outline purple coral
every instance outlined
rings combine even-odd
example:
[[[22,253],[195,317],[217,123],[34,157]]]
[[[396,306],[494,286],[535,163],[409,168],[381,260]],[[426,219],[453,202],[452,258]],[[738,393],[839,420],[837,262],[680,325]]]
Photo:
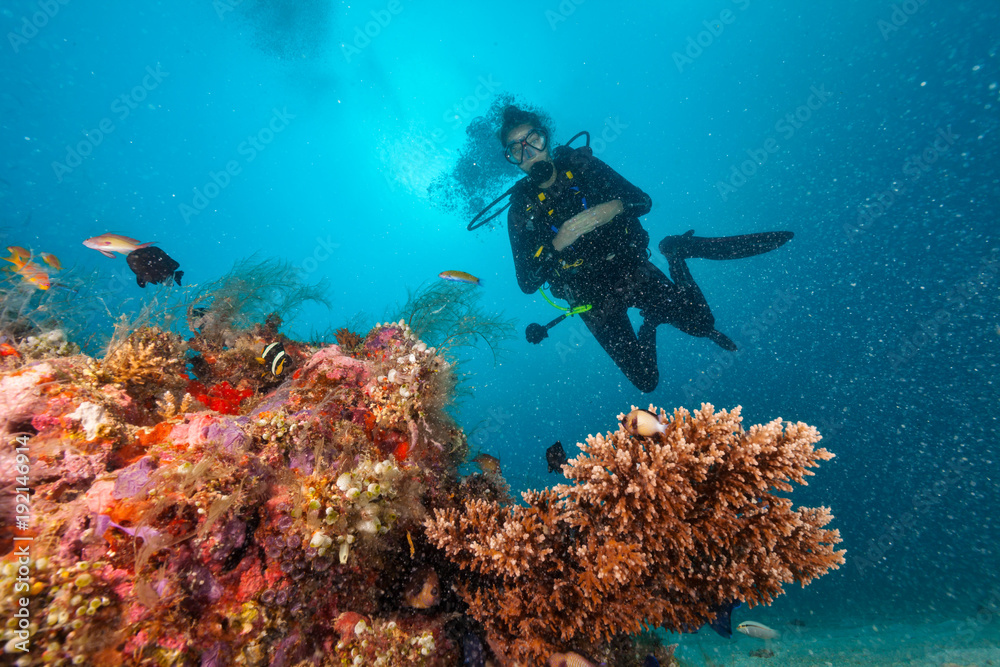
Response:
[[[146,456],[120,471],[116,480],[112,498],[119,499],[133,497],[142,491],[149,482],[151,472],[157,468],[154,458]]]

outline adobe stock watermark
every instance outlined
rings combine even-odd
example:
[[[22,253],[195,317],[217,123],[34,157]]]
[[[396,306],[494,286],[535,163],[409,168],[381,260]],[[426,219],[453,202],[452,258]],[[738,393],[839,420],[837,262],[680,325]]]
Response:
[[[243,0],[213,0],[212,5],[219,19],[224,20],[226,14],[235,10],[236,7],[242,4]]]
[[[880,18],[877,22],[877,26],[884,41],[888,41],[893,34],[901,29],[929,0],[904,0],[903,2],[892,5],[892,11],[888,21]]]
[[[86,157],[90,156],[106,137],[118,129],[115,120],[109,116],[98,122],[95,128],[81,131],[85,138],[76,143],[66,145],[66,154],[63,161],[55,161],[51,163],[57,182],[61,183],[64,177],[81,165]],[[170,73],[162,70],[159,62],[154,70],[150,65],[145,68],[146,74],[139,85],[134,86],[131,90],[115,98],[110,105],[110,111],[117,117],[118,123],[126,120],[148,96],[150,92],[156,89]]]
[[[990,254],[982,258],[976,271],[973,275],[952,285],[945,298],[945,304],[923,320],[909,333],[900,337],[897,352],[890,352],[888,356],[893,372],[898,370],[913,359],[920,351],[936,343],[943,327],[951,320],[953,313],[964,308],[968,302],[981,293],[992,288],[1000,271],[1000,250],[994,249]]]
[[[335,250],[341,248],[340,244],[332,241],[332,237],[328,235],[326,238],[316,236],[316,245],[311,253],[299,262],[293,265],[303,274],[306,275],[313,273],[319,269],[320,264],[324,263],[331,258]]]
[[[449,138],[449,132],[458,130],[466,123],[472,119],[485,102],[493,97],[502,83],[493,79],[493,74],[479,76],[471,94],[464,97],[454,105],[446,109],[442,114],[441,119],[448,127],[436,127],[429,132],[417,136],[407,146],[402,158],[392,171],[419,171],[425,168],[428,163],[443,150],[443,146]],[[391,192],[396,190],[390,170],[383,169],[382,174]]]
[[[701,399],[735,364],[738,359],[745,353],[747,346],[756,344],[763,338],[764,334],[780,321],[783,317],[801,297],[784,290],[775,290],[773,300],[764,310],[744,324],[740,330],[740,337],[733,339],[739,349],[732,351],[719,349],[714,352],[712,363],[694,380],[687,383],[682,389],[686,405],[698,405]]]
[[[867,232],[894,204],[899,197],[908,193],[910,189],[905,182],[893,180],[888,188],[871,196],[865,203],[859,206],[859,211],[854,224],[845,222],[842,228],[849,242],[854,243],[861,234]],[[901,170],[911,184],[920,180],[942,156],[947,154],[960,136],[953,133],[950,125],[945,128],[939,128],[934,139],[927,143],[919,154],[908,156],[902,166]]]
[[[932,484],[925,486],[912,496],[909,501],[912,511],[904,512],[901,516],[885,525],[877,538],[870,539],[865,551],[854,556],[851,560],[856,571],[860,575],[884,562],[886,554],[900,544],[913,538],[919,529],[921,513],[942,503],[944,494],[949,490],[962,484],[973,467],[972,463],[966,458],[951,461],[946,469],[939,471],[940,477]]]
[[[505,412],[503,408],[498,406],[494,406],[489,408],[487,417],[483,426],[476,426],[468,443],[472,445],[478,450],[482,450],[489,442],[492,436],[502,432],[502,427],[509,421],[513,419],[513,415]]]
[[[274,141],[275,137],[283,131],[296,116],[288,112],[287,107],[281,109],[273,108],[271,117],[267,123],[255,133],[247,136],[236,148],[236,152],[243,160],[231,159],[218,172],[210,171],[206,182],[201,188],[193,187],[193,195],[190,203],[179,203],[178,210],[186,225],[190,223],[192,217],[200,215],[221,192],[231,184],[233,178],[242,173],[244,164],[249,164]]]
[[[729,176],[725,181],[719,179],[715,186],[723,202],[727,202],[730,195],[746,184],[748,180],[757,174],[760,167],[767,163],[770,156],[782,149],[775,136],[770,136],[765,140],[760,148],[745,150],[748,159],[738,164],[731,165]],[[833,94],[825,90],[825,85],[810,86],[810,94],[804,103],[779,118],[774,125],[774,131],[786,141],[791,140],[795,135],[830,98]]]
[[[961,644],[968,644],[987,626],[993,623],[1000,614],[1000,587],[994,586],[987,596],[985,602],[978,604],[976,613],[967,617],[952,634]]]
[[[609,117],[605,121],[599,136],[592,138],[591,143],[591,148],[594,155],[600,155],[606,150],[607,146],[614,142],[622,135],[622,131],[630,126],[621,122],[620,117],[616,116],[613,119]]]
[[[16,31],[10,31],[7,35],[8,40],[15,54],[19,53],[20,48],[36,36],[60,11],[62,6],[67,6],[71,0],[37,0],[35,4],[39,9],[28,16],[22,16],[20,28]]]
[[[690,65],[715,43],[715,40],[723,34],[727,25],[732,25],[737,19],[739,15],[732,10],[727,8],[722,10],[717,18],[702,21],[705,29],[692,36],[688,35],[684,52],[675,51],[672,55],[672,59],[679,73],[683,73],[686,67]],[[745,11],[750,5],[750,0],[730,0],[741,11]]]
[[[587,0],[562,0],[557,7],[555,11],[549,9],[545,11],[545,17],[549,24],[552,31],[555,31],[561,23],[565,22],[575,12],[578,7]]]
[[[370,11],[372,20],[360,25],[355,26],[354,30],[353,39],[350,43],[345,42],[341,43],[342,52],[347,63],[351,62],[352,58],[358,55],[371,44],[392,21],[394,17],[402,13],[403,7],[400,0],[389,0],[384,9]]]

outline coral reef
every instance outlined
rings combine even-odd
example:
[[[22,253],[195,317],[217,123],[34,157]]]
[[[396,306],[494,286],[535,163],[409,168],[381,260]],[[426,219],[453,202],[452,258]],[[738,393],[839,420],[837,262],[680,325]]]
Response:
[[[79,346],[67,340],[66,333],[61,329],[54,329],[43,334],[27,336],[19,347],[19,352],[28,359],[41,359],[56,356],[70,356],[81,353]]]
[[[130,389],[134,389],[147,385],[161,385],[165,378],[175,378],[181,376],[185,369],[185,364],[183,355],[186,347],[179,336],[161,330],[157,327],[142,327],[126,336],[115,336],[98,368],[99,373]],[[120,323],[118,330],[126,328],[128,323]]]
[[[457,585],[470,613],[485,626],[492,647],[507,660],[538,664],[554,653],[571,649],[589,655],[618,635],[660,625],[676,631],[695,629],[715,617],[713,609],[737,599],[751,606],[770,603],[792,581],[803,585],[843,563],[843,551],[834,551],[840,533],[823,528],[833,518],[827,508],[792,508],[792,501],[775,493],[792,491],[791,482],[803,484],[812,467],[834,455],[812,446],[821,438],[812,426],[778,420],[743,431],[739,410],[715,412],[707,403],[693,415],[682,409],[658,417],[663,430],[650,437],[633,436],[625,428],[588,438],[581,455],[569,461],[564,473],[573,483],[521,494],[526,505],[507,505],[475,499],[466,500],[461,509],[439,509],[425,524],[428,538],[470,574]]]
[[[282,336],[276,315],[244,327],[201,320],[189,341],[155,326],[120,324],[102,360],[71,352],[55,334],[33,349],[21,338],[0,367],[0,434],[21,444],[0,450],[0,512],[29,515],[31,520],[0,524],[0,615],[13,620],[1,631],[3,665],[235,665],[285,667],[364,665],[443,667],[458,664],[543,664],[551,658],[638,667],[649,653],[670,666],[672,650],[637,632],[644,626],[690,627],[707,621],[715,605],[735,598],[766,604],[790,581],[807,582],[841,561],[826,509],[795,509],[774,491],[787,491],[830,453],[812,448],[819,435],[809,426],[776,422],[742,431],[738,411],[715,413],[709,405],[693,416],[679,410],[654,438],[631,437],[625,430],[589,439],[565,470],[572,483],[524,495],[527,506],[515,505],[499,469],[462,478],[457,473],[469,454],[466,436],[447,413],[456,385],[454,365],[403,321],[382,323],[339,344],[317,348]],[[277,375],[255,359],[266,342],[282,342],[290,366]]]
[[[47,664],[134,665],[456,664],[458,644],[444,629],[450,614],[405,608],[400,590],[411,571],[441,565],[422,537],[421,521],[448,489],[457,487],[456,463],[464,456],[464,437],[442,408],[454,383],[451,366],[401,323],[380,324],[366,335],[358,359],[345,355],[337,345],[315,350],[300,346],[301,364],[269,391],[234,377],[229,392],[252,390],[250,397],[215,392],[219,410],[206,410],[182,370],[190,358],[182,341],[156,328],[142,328],[124,337],[100,363],[85,356],[52,358],[0,373],[4,432],[22,434],[29,472],[16,483],[31,487],[30,526],[5,527],[0,538],[0,615],[14,619],[21,591],[14,592],[23,573],[30,626],[23,630],[32,650],[22,654],[17,626],[4,628],[5,659],[22,666]],[[0,454],[2,480],[14,479],[20,463],[8,448]],[[30,556],[19,562],[13,539],[30,539]]]

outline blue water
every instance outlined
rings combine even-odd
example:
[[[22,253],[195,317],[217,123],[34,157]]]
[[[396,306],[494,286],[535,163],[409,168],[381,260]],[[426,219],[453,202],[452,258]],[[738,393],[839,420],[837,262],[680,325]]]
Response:
[[[187,284],[211,282],[251,253],[295,262],[310,280],[329,279],[332,308],[308,307],[287,330],[293,335],[343,325],[359,313],[371,324],[444,269],[463,269],[483,278],[482,306],[517,319],[519,334],[498,366],[489,351],[474,352],[463,368],[474,394],[456,407],[476,449],[499,456],[515,490],[548,484],[543,450],[557,439],[567,445],[609,428],[630,405],[742,407],[748,425],[780,417],[816,424],[836,457],[796,497],[800,503],[831,505],[848,551],[847,565],[804,590],[792,589],[776,606],[786,617],[960,619],[998,604],[997,437],[1000,257],[996,222],[1000,199],[1000,7],[990,0],[768,4],[759,0],[676,2],[509,2],[500,9],[433,1],[203,0],[150,3],[4,0],[0,14],[0,220],[6,242],[55,253],[76,272],[100,271],[99,291],[112,309],[153,297],[133,284],[121,257],[107,260],[80,242],[109,230],[157,242],[181,263]],[[650,396],[635,390],[576,320],[562,323],[540,347],[520,338],[524,325],[552,320],[557,311],[517,289],[505,227],[466,232],[466,219],[435,204],[426,186],[452,169],[468,123],[503,92],[540,106],[555,118],[557,142],[590,129],[599,157],[652,196],[654,208],[642,221],[653,240],[693,228],[707,236],[790,228],[797,237],[780,251],[737,262],[690,262],[722,329],[742,347],[735,355],[666,327],[659,331],[660,385]]]

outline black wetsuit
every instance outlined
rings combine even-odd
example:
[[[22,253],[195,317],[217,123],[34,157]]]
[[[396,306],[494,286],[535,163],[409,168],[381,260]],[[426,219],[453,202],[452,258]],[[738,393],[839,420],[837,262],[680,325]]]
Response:
[[[651,392],[658,384],[655,327],[664,321],[693,336],[707,336],[714,331],[714,316],[682,259],[671,258],[669,264],[672,280],[649,261],[648,236],[637,218],[650,212],[651,198],[593,155],[588,148],[559,149],[553,154],[557,181],[545,191],[531,185],[526,177],[513,190],[508,218],[508,229],[519,287],[530,295],[548,281],[553,294],[575,306],[591,304],[594,308],[580,315],[589,330],[626,376],[640,391]],[[611,221],[579,237],[573,244],[558,252],[551,246],[559,226],[581,210],[617,199],[621,200],[625,210]],[[626,313],[629,307],[641,308],[644,321],[637,336]]]

